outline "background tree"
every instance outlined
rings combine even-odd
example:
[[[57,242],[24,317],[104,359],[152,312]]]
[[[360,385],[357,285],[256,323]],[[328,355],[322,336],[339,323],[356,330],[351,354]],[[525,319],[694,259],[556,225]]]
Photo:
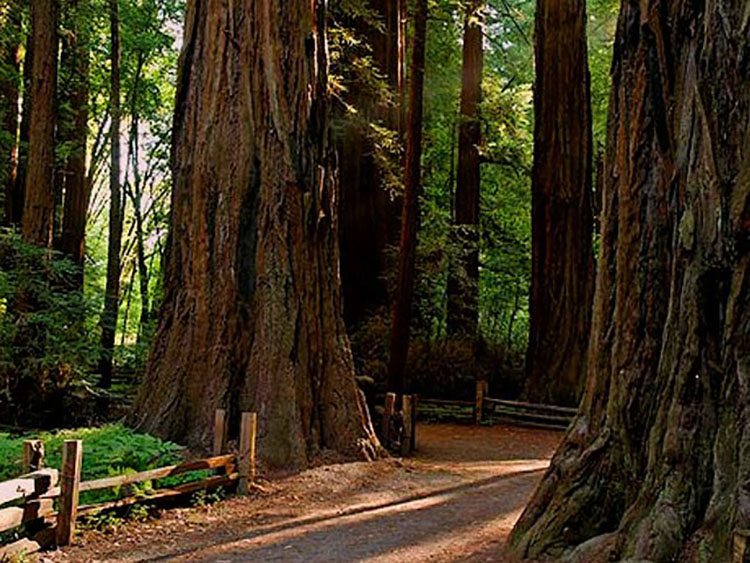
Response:
[[[105,388],[111,385],[112,380],[114,345],[118,314],[120,290],[120,257],[122,238],[121,194],[120,177],[121,172],[120,151],[121,109],[120,88],[121,76],[120,69],[119,0],[109,0],[109,8],[111,41],[110,112],[110,172],[109,231],[107,261],[107,271],[104,306],[101,321],[102,336],[101,341],[102,352],[99,367],[101,376],[100,385]]]
[[[416,0],[414,7],[414,24],[409,83],[409,100],[406,130],[406,143],[404,197],[401,221],[401,237],[399,249],[399,262],[396,292],[392,312],[388,389],[400,395],[405,392],[404,370],[406,363],[409,344],[411,313],[415,280],[417,234],[419,222],[419,200],[421,188],[421,170],[424,80],[427,18],[427,0]]]
[[[395,175],[401,157],[399,135],[402,125],[400,104],[404,73],[402,22],[405,18],[402,2],[394,0],[369,0],[361,3],[360,8],[342,16],[347,26],[340,31],[340,60],[337,66],[344,72],[342,98],[345,102],[338,118],[341,125],[337,146],[340,164],[341,208],[341,271],[345,319],[349,327],[355,328],[370,314],[389,303],[387,283],[388,265],[388,248],[398,243],[401,181]]]
[[[283,0],[263,4],[246,0],[230,8],[217,1],[188,3],[185,43],[180,70],[174,137],[174,189],[172,197],[172,241],[168,262],[164,304],[146,376],[130,420],[141,428],[191,444],[206,443],[212,432],[213,409],[223,405],[236,417],[240,410],[253,410],[260,414],[260,453],[270,465],[302,466],[323,447],[349,455],[371,454],[377,444],[353,378],[353,366],[341,312],[338,261],[337,189],[329,124],[325,4]]]
[[[584,0],[561,2],[554,0],[538,0],[535,31],[536,77],[534,96],[535,115],[534,162],[532,181],[532,268],[529,306],[530,330],[526,362],[525,394],[529,400],[545,403],[576,405],[582,388],[585,370],[585,356],[590,329],[593,288],[592,133],[590,91],[586,36],[586,4]]]
[[[732,530],[750,525],[746,508],[747,458],[747,367],[750,363],[750,193],[747,134],[750,117],[749,74],[736,71],[747,45],[746,4],[738,0],[699,5],[673,0],[655,5],[623,1],[616,41],[605,177],[601,247],[588,366],[588,380],[579,415],[559,449],[544,480],[515,529],[512,540],[518,555],[536,557],[574,551],[578,560],[730,561]]]
[[[85,252],[84,242],[89,196],[86,165],[88,131],[89,61],[89,38],[88,19],[90,12],[87,0],[69,0],[66,4],[66,24],[68,28],[63,38],[61,72],[66,82],[58,107],[61,114],[57,141],[63,145],[61,158],[65,162],[60,173],[64,195],[64,206],[62,220],[62,231],[59,248],[67,256],[80,268],[74,285],[81,291],[83,287],[83,271]]]
[[[483,1],[471,0],[466,3],[463,46],[462,82],[458,131],[458,161],[453,223],[454,254],[447,285],[447,328],[450,336],[476,338],[479,316],[479,224],[481,179],[480,174],[481,123],[480,118],[481,90],[483,67],[483,38],[482,19]]]
[[[5,8],[0,8],[0,22],[2,29],[0,36],[0,153],[3,157],[0,161],[0,185],[4,198],[4,209],[3,224],[10,224],[13,217],[13,196],[15,184],[18,150],[17,142],[19,119],[18,105],[21,88],[21,74],[22,10],[19,2],[15,1],[6,3]]]

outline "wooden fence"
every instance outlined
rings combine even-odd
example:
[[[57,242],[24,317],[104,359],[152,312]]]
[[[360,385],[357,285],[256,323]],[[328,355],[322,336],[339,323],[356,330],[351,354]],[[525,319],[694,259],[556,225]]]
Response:
[[[474,401],[444,400],[440,399],[420,398],[420,414],[428,416],[443,414],[452,419],[470,421],[478,425],[489,418],[526,426],[555,429],[565,429],[569,426],[576,414],[577,409],[573,408],[498,399],[489,397],[487,381],[477,381]]]
[[[73,541],[77,518],[140,503],[153,503],[219,487],[237,487],[239,493],[247,493],[255,478],[255,466],[257,419],[256,413],[242,413],[237,453],[224,453],[227,433],[227,419],[225,410],[218,410],[215,415],[213,453],[212,457],[187,461],[183,463],[130,474],[85,481],[80,480],[84,447],[82,440],[64,441],[61,469],[43,468],[44,456],[42,442],[30,439],[24,443],[24,467],[29,473],[18,478],[0,483],[0,534],[23,526],[25,537],[0,548],[0,562],[22,553],[32,553],[51,545],[66,546]],[[123,498],[96,504],[79,506],[80,495],[85,492],[124,487],[126,491],[134,484],[205,470],[213,471],[211,476],[171,487],[158,489],[148,496],[127,493]]]

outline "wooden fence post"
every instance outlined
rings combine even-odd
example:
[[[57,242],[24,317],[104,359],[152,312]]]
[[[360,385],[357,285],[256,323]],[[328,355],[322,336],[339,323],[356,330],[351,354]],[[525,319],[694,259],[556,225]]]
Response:
[[[81,440],[66,440],[63,445],[62,462],[62,469],[60,479],[60,486],[59,509],[57,520],[56,538],[58,546],[65,546],[70,544],[73,540],[78,509],[79,495],[83,448]]]
[[[246,494],[255,480],[256,446],[257,422],[257,413],[243,412],[241,420],[239,451],[239,480],[238,489],[241,494]]]
[[[396,398],[395,393],[387,392],[385,398],[383,417],[381,426],[381,430],[383,445],[387,449],[390,445],[390,434],[391,420],[394,413]]]
[[[748,539],[750,536],[750,530],[736,530],[733,535],[732,563],[745,563],[749,558],[750,554],[748,551]]]
[[[488,389],[487,381],[483,380],[477,380],[476,385],[475,403],[474,412],[474,418],[475,424],[481,424],[482,420],[484,399]]]
[[[215,412],[213,444],[213,455],[218,456],[222,454],[224,450],[224,446],[226,438],[227,421],[226,420],[226,411],[223,409],[217,409]]]
[[[44,464],[44,446],[42,440],[26,440],[23,444],[23,473],[36,471],[43,468]]]
[[[415,452],[417,448],[417,420],[419,400],[419,396],[415,394],[411,396],[411,409],[412,419],[410,451]]]
[[[413,429],[412,422],[413,424],[412,407],[412,395],[403,395],[402,400],[403,426],[403,434],[401,442],[401,455],[404,456],[409,455],[411,451]]]

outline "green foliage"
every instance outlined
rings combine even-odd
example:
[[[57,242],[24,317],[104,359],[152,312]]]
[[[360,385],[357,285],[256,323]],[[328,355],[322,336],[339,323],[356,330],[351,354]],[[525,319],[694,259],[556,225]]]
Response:
[[[23,439],[32,438],[43,440],[45,448],[45,465],[60,468],[62,445],[65,440],[78,439],[83,440],[83,456],[82,479],[87,480],[133,473],[181,462],[184,451],[182,446],[144,434],[140,434],[119,424],[113,424],[97,428],[83,428],[52,433],[43,433],[32,436],[13,436],[7,433],[0,433],[0,481],[17,476],[23,472],[21,465]],[[92,503],[118,498],[124,491],[116,490],[104,490],[83,493],[81,503]],[[141,494],[146,497],[153,489],[153,483],[144,483],[130,490],[131,494]],[[175,484],[203,476],[205,471],[191,475],[180,476],[163,481],[167,484]]]
[[[20,236],[11,231],[0,231],[0,376],[0,403],[11,409],[18,389],[29,389],[21,395],[28,397],[30,393],[45,395],[54,395],[82,382],[98,357],[97,343],[91,336],[94,327],[86,320],[91,318],[91,303],[79,292],[70,290],[72,280],[78,273],[77,266],[57,253],[24,243]]]

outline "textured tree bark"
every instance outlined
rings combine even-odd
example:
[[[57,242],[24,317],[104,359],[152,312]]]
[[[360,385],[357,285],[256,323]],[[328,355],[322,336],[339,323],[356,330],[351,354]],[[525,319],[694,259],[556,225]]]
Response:
[[[534,94],[535,118],[532,208],[532,270],[530,304],[530,332],[526,360],[527,377],[524,394],[530,401],[575,406],[581,394],[585,372],[585,356],[590,331],[593,290],[592,130],[589,74],[587,58],[585,0],[538,0],[535,32],[536,80]]]
[[[447,333],[454,337],[467,337],[471,339],[476,338],[479,316],[479,231],[481,178],[480,171],[481,159],[480,155],[481,133],[480,108],[482,93],[481,89],[483,66],[483,29],[482,20],[483,0],[469,0],[466,5],[464,29],[462,82],[460,109],[457,181],[454,210],[453,239],[455,255],[449,273],[447,288]]]
[[[113,367],[113,357],[119,305],[120,285],[120,256],[122,240],[122,220],[120,179],[121,165],[120,157],[121,105],[120,92],[121,86],[119,16],[118,0],[109,0],[109,12],[111,35],[110,112],[110,140],[111,150],[109,188],[110,186],[108,252],[107,257],[107,271],[104,307],[101,318],[101,355],[99,363],[100,387],[107,388],[111,386]]]
[[[588,378],[580,412],[558,451],[546,476],[511,535],[516,555],[530,557],[571,553],[577,561],[645,560],[654,561],[730,561],[732,529],[750,526],[750,502],[747,498],[750,366],[750,87],[747,3],[741,0],[689,3],[678,0],[641,2],[623,1],[616,39],[603,198],[602,251],[598,273],[588,364]]]
[[[66,93],[71,111],[66,129],[61,125],[58,129],[63,141],[69,143],[71,150],[64,167],[64,203],[62,233],[59,249],[80,268],[75,281],[76,288],[83,289],[83,269],[85,253],[85,231],[89,198],[89,191],[86,170],[86,151],[88,131],[89,63],[89,49],[87,29],[87,23],[84,18],[88,5],[88,0],[69,0],[67,7],[72,29],[65,39],[61,64],[67,68],[66,74],[70,82]]]
[[[18,101],[19,101],[21,65],[20,48],[22,34],[20,5],[15,1],[10,3],[5,13],[0,15],[0,20],[3,26],[3,36],[0,40],[0,67],[3,71],[0,75],[0,125],[3,137],[0,141],[0,148],[2,155],[0,162],[0,178],[4,195],[4,209],[3,224],[8,225],[13,224],[13,205],[16,175],[18,151],[17,139],[19,122]]]
[[[368,84],[351,84],[347,94],[347,102],[358,110],[358,123],[348,122],[339,141],[341,198],[340,202],[341,240],[341,271],[345,319],[349,328],[354,328],[371,313],[389,302],[385,278],[388,267],[385,251],[398,243],[400,201],[384,185],[384,176],[373,154],[375,149],[371,136],[360,121],[377,122],[397,132],[401,127],[399,104],[390,104],[374,95]],[[355,29],[365,38],[372,49],[372,57],[378,71],[386,80],[397,101],[403,86],[403,61],[400,47],[403,15],[400,2],[396,0],[369,0],[367,6],[378,19],[381,26],[376,27],[361,18],[353,22]]]
[[[32,0],[31,6],[32,22],[33,64],[34,71],[31,82],[31,92],[28,157],[30,164],[25,180],[26,184],[22,225],[22,236],[28,243],[51,248],[54,222],[54,155],[55,109],[54,104],[57,73],[57,22],[58,8],[56,0]]]
[[[354,368],[341,309],[337,212],[338,194],[333,145],[330,138],[325,3],[302,0],[235,1],[188,1],[184,48],[181,58],[174,135],[171,245],[167,262],[164,304],[145,379],[129,421],[142,429],[193,445],[211,443],[214,409],[226,408],[235,420],[243,410],[259,414],[259,454],[270,466],[301,467],[322,450],[330,449],[349,456],[372,456],[379,447],[354,378]]]
[[[392,311],[388,390],[402,396],[405,390],[404,371],[408,354],[411,314],[415,276],[417,235],[419,220],[419,200],[421,189],[421,164],[423,125],[423,100],[427,15],[427,0],[416,0],[414,7],[414,24],[409,87],[409,102],[406,129],[405,179],[399,254],[399,264],[396,293]]]

